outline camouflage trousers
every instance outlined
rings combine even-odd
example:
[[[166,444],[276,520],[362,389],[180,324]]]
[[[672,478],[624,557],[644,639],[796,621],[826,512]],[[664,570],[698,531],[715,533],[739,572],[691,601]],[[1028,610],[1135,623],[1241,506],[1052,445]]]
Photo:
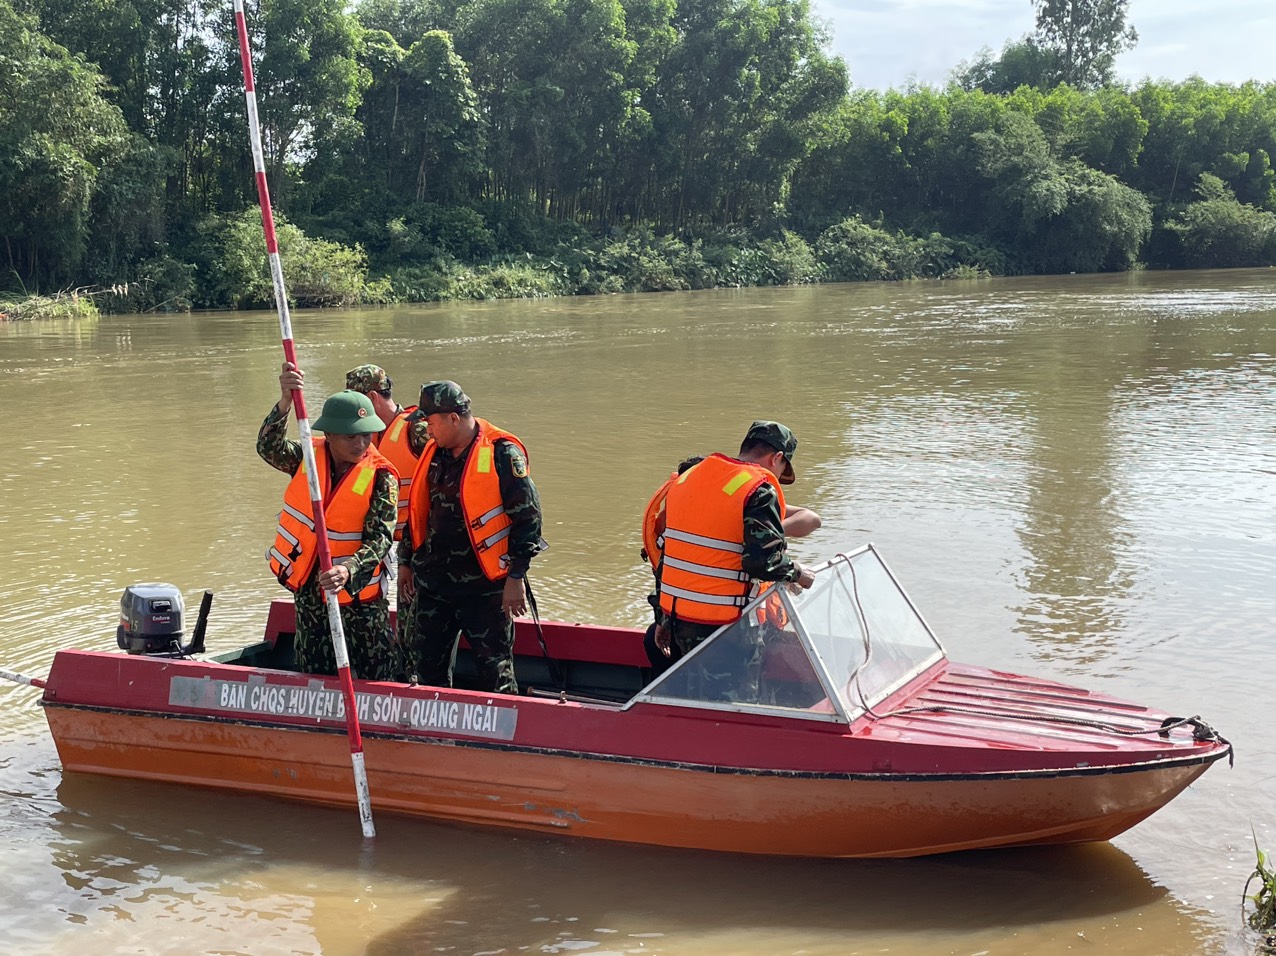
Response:
[[[411,649],[413,632],[415,624],[415,600],[405,603],[400,595],[395,612],[395,625],[391,640],[393,645],[392,651],[394,660],[394,681],[406,682],[414,670]]]
[[[479,689],[493,692],[518,694],[513,661],[513,624],[502,608],[502,589],[456,597],[419,587],[415,599],[414,630],[411,647],[413,667],[421,683],[436,686],[452,686],[459,635],[465,633],[475,661]]]
[[[691,694],[699,699],[715,701],[743,701],[756,703],[758,696],[762,644],[758,631],[752,627],[742,627],[737,624],[730,631],[715,639],[714,644],[699,654],[686,676]],[[674,651],[680,657],[689,653],[718,631],[720,625],[704,624],[682,621],[674,618],[667,621],[671,631]]]
[[[378,680],[394,680],[397,664],[389,621],[388,601],[384,598],[379,600],[342,605],[341,618],[352,674],[356,678]],[[295,646],[296,669],[304,673],[336,675],[337,665],[331,639],[327,609],[322,592],[312,581],[295,594],[296,621]]]

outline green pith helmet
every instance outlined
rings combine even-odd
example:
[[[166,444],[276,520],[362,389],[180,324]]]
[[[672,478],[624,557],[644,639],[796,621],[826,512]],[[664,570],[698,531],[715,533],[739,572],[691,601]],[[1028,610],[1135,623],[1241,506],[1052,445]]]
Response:
[[[321,415],[312,425],[312,429],[331,434],[360,434],[380,432],[386,427],[377,415],[370,399],[362,393],[350,390],[345,390],[334,394],[325,401]]]

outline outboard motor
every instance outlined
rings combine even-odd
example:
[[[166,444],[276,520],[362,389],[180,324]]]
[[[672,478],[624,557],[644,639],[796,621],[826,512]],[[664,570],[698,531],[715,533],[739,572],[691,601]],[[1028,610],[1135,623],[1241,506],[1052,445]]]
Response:
[[[181,593],[174,585],[166,583],[147,583],[127,586],[120,603],[120,623],[117,629],[117,646],[130,654],[175,657],[201,653],[204,649],[204,635],[213,595],[211,591],[205,591],[190,645],[182,646],[184,603]]]

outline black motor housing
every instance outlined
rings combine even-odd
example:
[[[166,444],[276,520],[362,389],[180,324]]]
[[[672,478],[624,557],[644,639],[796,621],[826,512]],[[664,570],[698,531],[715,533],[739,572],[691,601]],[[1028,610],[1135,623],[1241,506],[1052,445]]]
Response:
[[[132,585],[126,588],[120,602],[120,622],[117,632],[117,646],[131,654],[180,654],[183,631],[184,602],[180,590],[170,583],[144,583]]]

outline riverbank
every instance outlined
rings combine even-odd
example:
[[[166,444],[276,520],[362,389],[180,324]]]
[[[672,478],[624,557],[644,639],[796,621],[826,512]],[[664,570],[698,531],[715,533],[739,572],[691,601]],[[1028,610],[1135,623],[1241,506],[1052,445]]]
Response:
[[[726,229],[692,239],[658,234],[645,227],[598,238],[564,226],[559,236],[541,237],[536,251],[504,251],[484,256],[460,255],[450,249],[423,256],[410,264],[387,268],[384,260],[371,263],[363,248],[314,237],[279,216],[279,247],[291,306],[304,308],[341,307],[694,290],[785,286],[840,282],[951,278],[986,278],[1007,273],[1004,254],[992,247],[940,235],[914,236],[853,217],[826,230],[811,242],[786,229],[764,237]],[[0,309],[13,319],[70,317],[79,309],[108,312],[177,312],[211,308],[254,309],[273,307],[273,287],[260,233],[260,221],[254,209],[213,232],[215,253],[199,263],[180,263],[164,256],[148,262],[136,281],[114,287],[0,301]],[[458,245],[495,246],[485,227],[477,227],[486,241]]]
[[[86,318],[98,316],[99,310],[91,294],[75,290],[55,293],[51,295],[34,295],[23,297],[7,295],[0,296],[0,321],[22,321],[40,319]]]

